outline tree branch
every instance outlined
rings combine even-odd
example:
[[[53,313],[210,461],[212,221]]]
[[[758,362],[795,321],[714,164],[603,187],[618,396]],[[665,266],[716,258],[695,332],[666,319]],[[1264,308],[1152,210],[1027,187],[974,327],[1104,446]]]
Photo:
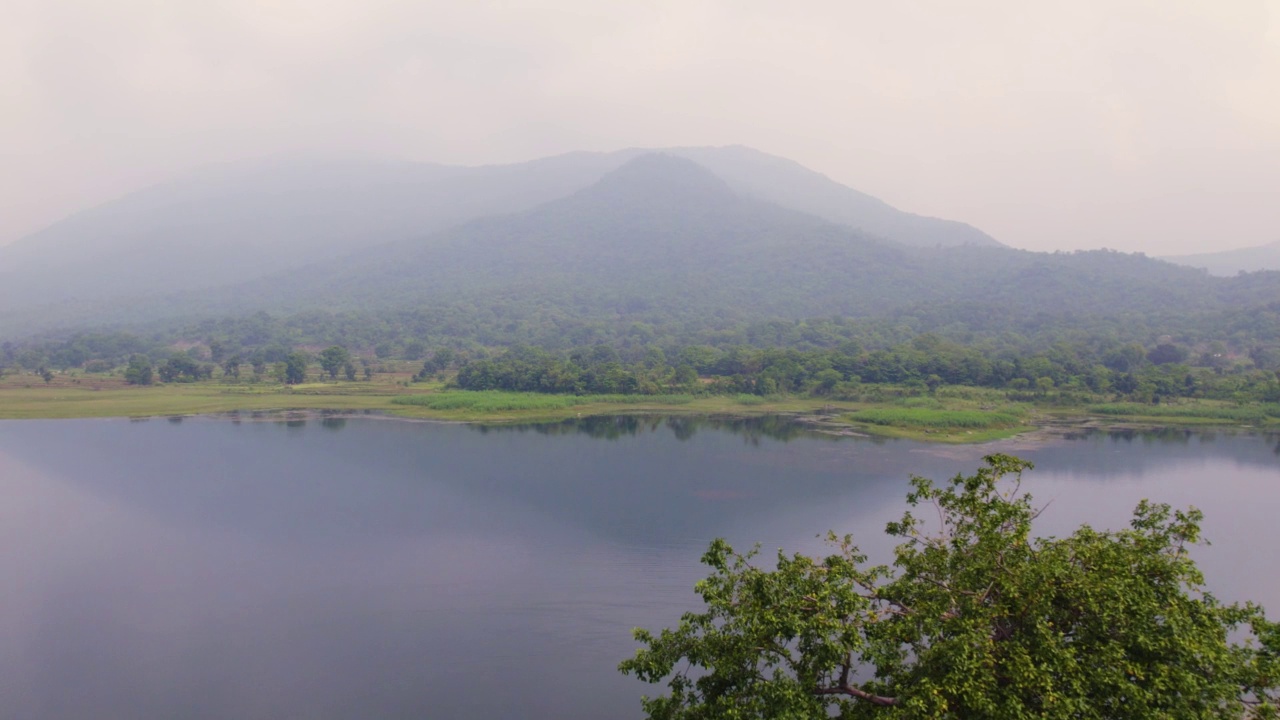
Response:
[[[899,702],[898,698],[876,695],[856,687],[843,680],[838,686],[830,687],[820,687],[815,689],[814,693],[821,696],[832,695],[845,695],[866,701],[874,705],[889,706],[897,705]]]

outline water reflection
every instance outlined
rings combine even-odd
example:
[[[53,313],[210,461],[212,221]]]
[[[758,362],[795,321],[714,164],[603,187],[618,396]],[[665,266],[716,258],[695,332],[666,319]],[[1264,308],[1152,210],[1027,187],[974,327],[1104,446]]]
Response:
[[[741,436],[746,442],[758,445],[761,440],[768,439],[786,442],[801,437],[835,439],[833,435],[819,432],[796,422],[793,416],[779,415],[766,415],[747,418],[724,416],[597,415],[546,423],[483,425],[471,425],[472,429],[482,433],[501,432],[532,432],[544,435],[585,435],[596,439],[615,440],[644,433],[653,433],[663,429],[670,430],[675,440],[686,441],[692,439],[700,429],[728,432]]]

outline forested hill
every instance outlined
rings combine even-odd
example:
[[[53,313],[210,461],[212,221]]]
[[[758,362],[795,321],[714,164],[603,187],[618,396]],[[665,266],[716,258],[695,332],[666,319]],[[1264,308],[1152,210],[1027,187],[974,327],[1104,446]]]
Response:
[[[0,249],[0,307],[10,311],[75,300],[94,305],[103,300],[123,296],[145,296],[242,282],[405,238],[425,236],[482,217],[523,211],[581,190],[645,151],[632,149],[610,153],[572,153],[518,164],[468,167],[402,162],[324,162],[281,159],[208,168],[80,213]],[[902,243],[933,247],[966,244],[998,244],[971,225],[906,213],[788,160],[739,146],[674,149],[668,152],[697,161],[739,192]]]
[[[506,301],[568,314],[643,314],[650,311],[696,315],[719,313],[785,315],[826,307],[832,312],[853,311],[849,291],[862,287],[883,288],[883,296],[868,304],[866,294],[859,294],[858,312],[883,310],[910,297],[899,289],[912,272],[913,257],[906,247],[862,236],[843,226],[735,193],[726,182],[694,162],[673,156],[652,154],[638,157],[575,195],[523,213],[479,220],[435,236],[390,244],[372,252],[270,278],[219,296],[216,304],[248,309],[270,306],[295,311],[318,307],[370,308],[465,303],[483,305]],[[202,298],[195,304],[207,306],[213,298]]]
[[[207,168],[80,213],[0,249],[0,308],[17,309],[76,300],[94,302],[117,297],[154,295],[239,282],[306,265],[401,238],[422,236],[487,215],[523,210],[570,194],[594,181],[617,165],[604,157],[578,153],[516,165],[470,168],[418,163],[335,162],[276,160]]]
[[[241,315],[263,310],[279,313],[358,312],[379,318],[414,312],[415,333],[423,337],[449,337],[490,344],[513,342],[574,343],[573,332],[601,338],[639,323],[670,337],[690,337],[743,322],[821,317],[894,318],[917,330],[946,329],[950,334],[1015,332],[1033,335],[1045,329],[1081,328],[1175,333],[1194,325],[1224,330],[1243,312],[1280,302],[1280,275],[1266,273],[1227,279],[1142,256],[1103,251],[1049,254],[994,247],[912,248],[860,234],[841,225],[739,194],[727,183],[692,161],[668,155],[646,155],[634,159],[585,190],[524,212],[477,220],[453,230],[391,244],[231,288],[174,297],[134,309],[136,316],[175,317]]]

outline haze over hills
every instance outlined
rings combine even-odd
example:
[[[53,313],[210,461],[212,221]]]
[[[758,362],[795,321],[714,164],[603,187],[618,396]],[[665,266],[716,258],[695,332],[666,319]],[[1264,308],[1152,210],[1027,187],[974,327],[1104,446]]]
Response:
[[[675,303],[698,309],[750,306],[756,313],[783,313],[792,301],[807,307],[848,308],[844,296],[850,287],[883,283],[869,273],[897,276],[912,270],[907,247],[866,236],[821,218],[736,193],[727,182],[693,161],[671,155],[649,154],[634,158],[584,190],[525,212],[480,219],[435,235],[392,243],[367,253],[284,273],[195,301],[193,305],[233,303],[245,310],[270,305],[292,312],[314,307],[391,307],[521,295],[559,305],[591,297],[584,305],[615,311]]]
[[[524,209],[573,192],[607,170],[602,158],[577,153],[519,165],[469,168],[413,163],[278,161],[212,167],[73,216],[42,231],[0,249],[0,274],[5,280],[2,299],[9,308],[75,299],[84,300],[170,292],[242,281],[404,237],[424,235],[476,217]]]
[[[1221,276],[1233,276],[1242,272],[1272,271],[1280,270],[1280,241],[1265,245],[1218,252],[1164,257],[1167,261],[1187,266],[1205,269],[1211,274]]]
[[[1101,312],[1111,307],[1196,301],[1181,296],[1195,289],[1209,290],[1217,284],[1202,273],[1139,256],[1110,253],[1044,254],[995,247],[913,248],[883,240],[824,219],[741,194],[702,165],[674,155],[653,154],[637,157],[582,191],[525,212],[478,220],[435,236],[392,243],[365,257],[350,257],[274,276],[232,293],[247,309],[283,299],[293,311],[329,304],[348,307],[387,306],[512,294],[521,288],[540,297],[556,292],[606,294],[623,303],[628,295],[642,299],[632,305],[688,305],[703,311],[748,308],[755,314],[797,317],[827,313],[869,315],[914,304],[989,299],[1039,306],[1038,298],[1051,298],[1060,310]],[[1092,283],[1097,291],[1071,295]]]
[[[415,313],[422,337],[464,337],[484,343],[529,342],[582,343],[585,329],[624,328],[636,322],[662,328],[713,328],[736,322],[840,316],[860,318],[897,317],[913,328],[1035,333],[1045,328],[1080,323],[1177,320],[1225,310],[1280,302],[1280,274],[1260,274],[1230,280],[1143,256],[1110,252],[1036,253],[995,246],[913,247],[877,238],[822,218],[745,195],[702,165],[674,155],[649,154],[636,157],[582,190],[524,211],[481,218],[433,234],[393,242],[244,283],[180,293],[123,306],[90,303],[75,309],[74,321],[90,324],[243,316],[262,310],[273,312]]]
[[[610,153],[574,153],[513,165],[463,167],[418,163],[334,162],[279,160],[211,167],[80,213],[0,249],[0,304],[13,309],[74,300],[85,302],[123,296],[144,296],[237,283],[405,238],[420,237],[481,217],[522,211],[585,188],[619,166],[648,151],[633,149]],[[929,246],[998,245],[992,238],[966,224],[905,213],[788,160],[740,147],[672,149],[669,153],[693,159],[721,177],[734,190],[904,244]]]
[[[826,220],[734,192],[732,186],[694,162],[663,154],[637,157],[584,191],[523,213],[476,221],[433,237],[394,243],[368,259],[350,258],[275,276],[232,294],[245,310],[277,301],[279,310],[299,311],[327,305],[342,308],[436,306],[460,303],[494,307],[494,301],[552,315],[663,321],[709,315],[749,319],[810,317],[835,314],[860,317],[907,313],[979,327],[1013,326],[1051,316],[1119,317],[1134,313],[1191,313],[1244,303],[1280,300],[1280,275],[1251,283],[1217,279],[1198,271],[1141,256],[1107,252],[1039,254],[1000,247],[917,248],[884,241]]]
[[[820,217],[872,235],[907,245],[927,247],[968,245],[979,246],[1001,246],[994,238],[966,223],[903,212],[878,199],[838,183],[791,160],[736,146],[717,148],[676,148],[659,151],[696,161],[722,178],[737,192]],[[632,156],[646,152],[631,150],[623,154]]]

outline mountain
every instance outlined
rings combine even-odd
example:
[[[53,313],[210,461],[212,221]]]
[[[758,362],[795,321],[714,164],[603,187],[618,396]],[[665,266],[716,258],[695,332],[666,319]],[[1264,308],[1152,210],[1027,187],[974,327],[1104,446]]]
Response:
[[[225,290],[192,294],[167,306],[243,311],[265,308],[301,312],[313,308],[392,308],[444,303],[488,303],[498,298],[591,313],[679,305],[699,313],[706,309],[748,308],[755,313],[786,313],[791,306],[845,308],[847,289],[860,283],[878,284],[911,271],[910,248],[865,236],[842,225],[737,193],[727,182],[695,162],[666,153],[636,156],[592,185],[569,196],[520,213],[483,218],[431,236],[390,243],[367,252],[282,273]],[[906,296],[896,290],[891,296],[900,301]],[[887,308],[890,297],[873,305]]]
[[[1280,270],[1280,241],[1265,245],[1219,252],[1166,257],[1162,259],[1176,264],[1205,269],[1211,274],[1221,276],[1233,276],[1242,272],[1254,272],[1266,270]]]
[[[691,333],[733,322],[814,317],[898,317],[909,326],[963,327],[986,332],[1025,331],[1088,319],[1178,318],[1234,307],[1280,301],[1280,274],[1228,280],[1142,256],[1110,252],[1038,253],[994,247],[917,248],[889,242],[833,222],[742,194],[702,165],[672,154],[638,155],[588,188],[522,212],[483,218],[425,237],[408,239],[230,287],[189,292],[142,303],[127,310],[132,319],[243,315],[262,310],[283,313],[325,311],[374,313],[419,312],[424,336],[467,337],[484,343],[545,342],[575,333],[639,323]],[[122,312],[103,307],[99,321],[120,320]]]
[[[586,188],[620,166],[649,151],[635,149],[609,153],[574,153],[512,165],[463,167],[416,163],[337,162],[279,160],[211,167],[79,213],[0,249],[0,306],[13,310],[70,301],[92,304],[108,298],[149,296],[241,282],[411,237],[421,237],[483,217],[523,211]],[[993,239],[965,224],[908,214],[787,160],[742,147],[673,149],[670,154],[692,159],[715,173],[733,190],[897,242],[918,245],[999,245]]]
[[[115,302],[84,302],[55,311],[0,314],[0,328],[13,334],[18,322],[37,319],[47,327],[102,327],[146,323],[200,327],[219,318],[250,317],[261,311],[346,325],[342,337],[390,323],[421,339],[455,338],[490,345],[518,342],[581,345],[631,333],[705,339],[736,324],[833,316],[885,320],[905,333],[944,328],[950,336],[1012,334],[1039,336],[1087,328],[1113,334],[1197,327],[1222,328],[1221,312],[1261,308],[1248,322],[1265,323],[1280,306],[1280,273],[1257,273],[1227,279],[1148,257],[1115,252],[1037,253],[997,246],[911,247],[746,194],[700,163],[675,154],[639,154],[577,192],[521,211],[479,218],[431,234],[384,243],[245,282]]]
[[[424,235],[480,216],[521,210],[574,192],[611,168],[606,159],[586,154],[571,154],[518,165],[469,168],[413,163],[276,161],[213,167],[80,213],[0,249],[0,304],[12,308],[76,299],[92,300],[129,295],[148,295],[238,282],[341,255],[399,238]]]

